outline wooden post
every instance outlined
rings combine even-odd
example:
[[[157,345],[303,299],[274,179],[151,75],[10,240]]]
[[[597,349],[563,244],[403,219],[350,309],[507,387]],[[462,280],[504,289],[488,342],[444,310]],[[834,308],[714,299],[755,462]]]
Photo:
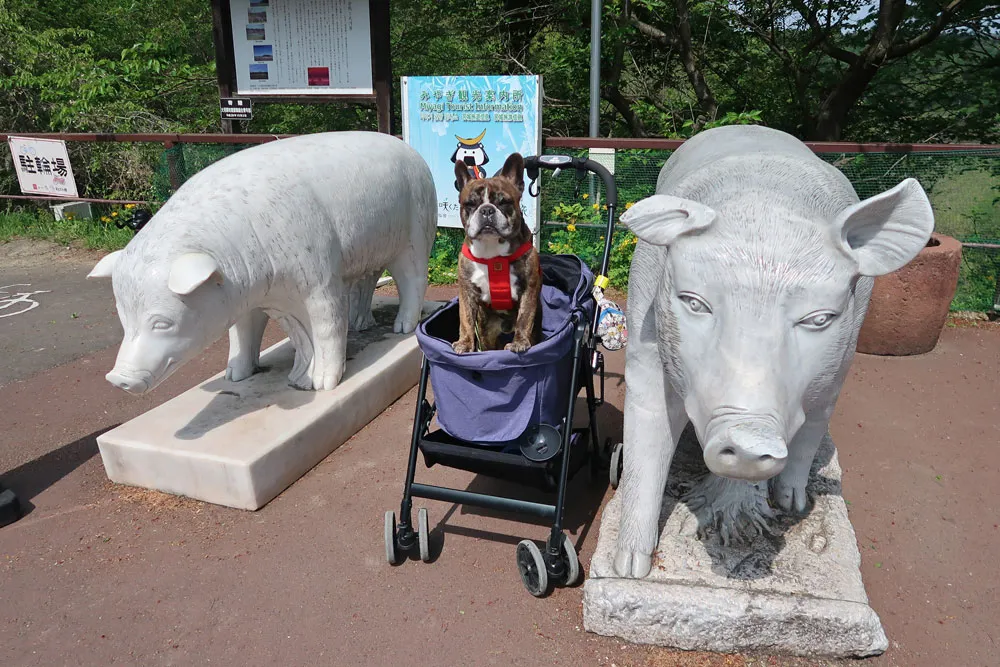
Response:
[[[215,49],[215,56],[219,94],[219,98],[231,97],[235,80],[234,51],[231,35],[231,30],[226,29],[231,23],[229,0],[211,0],[213,28],[213,38]],[[242,133],[239,124],[229,120],[221,120],[222,132],[226,134]]]
[[[378,113],[378,131],[393,134],[394,119],[392,94],[393,86],[392,61],[391,56],[390,0],[369,0],[369,18],[371,26],[371,39],[373,70],[373,85]]]

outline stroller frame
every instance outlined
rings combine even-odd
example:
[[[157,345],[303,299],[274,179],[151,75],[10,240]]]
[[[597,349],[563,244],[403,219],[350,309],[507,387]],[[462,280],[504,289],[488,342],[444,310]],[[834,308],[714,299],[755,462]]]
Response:
[[[429,432],[436,408],[426,397],[431,362],[423,354],[399,524],[393,511],[385,512],[384,533],[387,562],[394,565],[400,562],[400,552],[410,552],[417,547],[421,561],[430,561],[428,516],[425,508],[419,508],[416,528],[412,520],[413,498],[424,498],[528,515],[553,521],[543,555],[533,540],[522,540],[517,547],[517,565],[524,585],[533,596],[546,596],[550,582],[570,586],[581,576],[576,550],[563,530],[566,490],[569,480],[588,462],[592,481],[608,468],[612,455],[610,438],[601,446],[595,410],[604,403],[604,357],[597,349],[600,339],[596,332],[601,310],[595,303],[592,321],[587,321],[579,311],[573,313],[572,369],[568,404],[560,426],[531,425],[519,440],[527,439],[529,452],[547,451],[548,458],[527,458],[523,444],[521,454],[490,449],[487,444],[460,440],[440,430]],[[439,464],[557,492],[554,504],[548,504],[415,482],[417,454],[422,449],[428,467]],[[592,160],[561,155],[544,155],[525,158],[525,169],[530,181],[528,193],[538,197],[537,181],[540,169],[575,169],[580,179],[589,171],[599,176],[604,182],[608,214],[600,275],[594,277],[594,286],[606,288],[617,196],[614,179],[604,166]],[[589,424],[583,428],[573,429],[575,406],[581,388],[585,389]],[[594,376],[600,375],[600,397],[596,392]],[[534,483],[525,482],[525,474],[534,478]],[[580,441],[586,436],[588,441],[585,449]]]

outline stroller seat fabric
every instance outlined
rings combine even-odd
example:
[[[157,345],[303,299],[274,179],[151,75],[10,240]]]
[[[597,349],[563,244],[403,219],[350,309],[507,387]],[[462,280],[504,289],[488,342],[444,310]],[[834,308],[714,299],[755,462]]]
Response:
[[[525,352],[520,354],[502,350],[456,354],[451,346],[459,334],[459,307],[457,298],[422,322],[416,332],[418,343],[427,360],[438,422],[442,429],[454,438],[501,449],[515,447],[514,441],[531,425],[546,424],[558,427],[564,417],[570,394],[575,394],[579,387],[569,387],[572,377],[574,313],[584,322],[592,321],[595,305],[592,293],[594,275],[578,257],[571,255],[540,255],[543,277],[542,294],[542,339]]]

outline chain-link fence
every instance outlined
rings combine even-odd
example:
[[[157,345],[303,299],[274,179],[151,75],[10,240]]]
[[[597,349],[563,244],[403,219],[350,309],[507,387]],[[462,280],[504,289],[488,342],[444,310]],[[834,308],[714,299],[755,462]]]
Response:
[[[826,152],[818,155],[845,172],[862,199],[891,188],[907,177],[916,177],[927,191],[936,215],[936,231],[979,246],[965,246],[958,292],[952,306],[956,310],[991,311],[1000,273],[1000,250],[981,246],[1000,245],[1000,150],[996,149],[918,152]],[[541,192],[542,229],[540,243],[542,252],[576,254],[597,271],[603,250],[607,213],[600,179],[587,176],[580,180],[573,169],[553,178],[550,172],[543,172]],[[628,149],[613,152],[613,170],[618,191],[619,213],[633,203],[653,193],[657,177],[671,151]],[[164,151],[153,182],[153,196],[162,201],[189,176],[211,163],[247,146],[239,145],[178,144]],[[455,281],[455,266],[462,239],[461,230],[443,229],[439,232],[431,264],[431,281],[437,284]],[[618,228],[614,234],[609,277],[614,288],[625,289],[635,238],[629,231]],[[583,156],[589,153],[584,149],[549,148],[544,152]]]

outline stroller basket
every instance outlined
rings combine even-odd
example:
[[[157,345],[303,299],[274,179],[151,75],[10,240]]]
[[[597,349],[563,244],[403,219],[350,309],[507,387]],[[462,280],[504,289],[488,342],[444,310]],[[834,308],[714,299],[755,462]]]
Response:
[[[459,307],[457,298],[420,324],[416,333],[418,343],[429,365],[438,423],[443,431],[457,439],[503,450],[517,450],[516,440],[532,425],[543,424],[560,427],[570,393],[580,389],[571,387],[574,315],[583,322],[592,321],[595,305],[592,293],[594,275],[582,261],[574,255],[542,255],[542,339],[522,354],[501,350],[456,354],[451,347],[459,332]]]

